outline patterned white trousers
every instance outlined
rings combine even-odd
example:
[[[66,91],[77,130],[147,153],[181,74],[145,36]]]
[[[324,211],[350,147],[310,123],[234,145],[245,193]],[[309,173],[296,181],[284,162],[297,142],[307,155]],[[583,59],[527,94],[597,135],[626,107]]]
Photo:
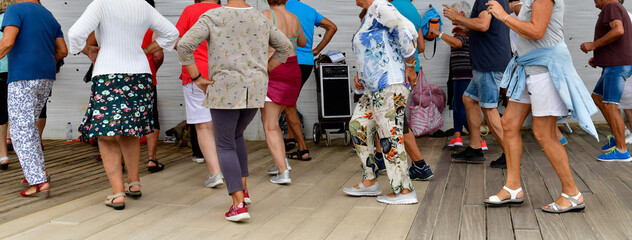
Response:
[[[54,82],[54,80],[46,79],[40,79],[36,80],[27,80],[15,81],[8,84],[8,97],[7,101],[11,135],[13,146],[21,165],[25,177],[30,185],[36,185],[47,181],[45,172],[44,157],[37,128],[36,123],[41,111],[47,100]]]

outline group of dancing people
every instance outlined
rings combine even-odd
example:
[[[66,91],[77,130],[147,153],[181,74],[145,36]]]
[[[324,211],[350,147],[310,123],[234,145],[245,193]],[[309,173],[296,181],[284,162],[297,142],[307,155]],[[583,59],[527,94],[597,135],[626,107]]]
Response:
[[[225,183],[232,202],[225,219],[238,222],[250,219],[247,206],[252,203],[247,187],[248,159],[243,133],[259,109],[267,141],[275,166],[269,169],[271,183],[291,184],[289,158],[308,161],[312,158],[304,140],[296,108],[299,93],[313,70],[314,60],[334,36],[338,26],[312,8],[296,0],[267,0],[271,10],[260,12],[241,0],[229,0],[222,6],[218,0],[198,0],[186,8],[175,26],[157,11],[150,0],[93,0],[69,31],[67,49],[61,27],[50,12],[36,0],[18,0],[7,8],[3,16],[0,58],[8,54],[8,113],[13,141],[29,188],[21,193],[25,197],[50,195],[50,186],[35,122],[54,83],[57,61],[69,54],[85,54],[94,64],[89,105],[79,130],[88,137],[97,137],[104,167],[113,190],[104,204],[118,210],[124,209],[126,196],[136,199],[142,196],[139,174],[140,138],[154,132],[158,120],[154,113],[156,104],[155,75],[157,52],[176,49],[182,66],[182,81],[187,123],[195,125],[197,139],[209,171],[205,186],[214,187]],[[492,205],[523,202],[520,175],[522,144],[520,129],[530,112],[533,116],[533,132],[563,184],[561,196],[553,203],[542,207],[542,211],[558,213],[584,209],[585,203],[571,176],[568,158],[556,131],[558,117],[573,116],[584,130],[597,137],[597,133],[590,117],[600,108],[613,130],[613,136],[603,148],[609,152],[597,158],[604,161],[629,161],[629,152],[625,146],[623,121],[617,105],[626,79],[632,74],[632,52],[627,51],[632,43],[632,26],[623,6],[615,0],[595,0],[597,8],[602,9],[595,33],[595,41],[582,44],[582,52],[596,52],[589,65],[605,68],[591,98],[575,69],[563,35],[564,0],[495,1],[476,0],[473,8],[463,1],[445,7],[443,13],[455,26],[452,37],[436,29],[424,28],[421,16],[410,0],[356,0],[356,5],[362,8],[360,28],[353,37],[352,44],[358,71],[354,81],[356,93],[362,94],[349,123],[352,139],[361,162],[362,180],[356,186],[343,188],[343,192],[352,196],[377,196],[377,201],[388,204],[414,204],[418,202],[412,180],[430,180],[434,176],[417,148],[405,113],[411,89],[415,87],[420,69],[418,54],[424,51],[424,38],[429,30],[452,47],[451,70],[455,93],[452,103],[461,119],[455,122],[455,135],[449,145],[464,145],[460,134],[465,127],[469,132],[469,147],[451,156],[457,161],[484,162],[480,129],[483,114],[504,154],[494,165],[507,167],[507,180],[498,194],[481,200]],[[501,86],[507,89],[508,105],[501,119],[497,109]],[[386,171],[392,192],[384,195],[377,179],[382,171]],[[286,113],[289,133],[285,140],[277,122],[282,111]],[[314,26],[326,29],[322,42],[313,48]],[[163,165],[154,160],[149,167],[163,169]],[[122,162],[127,169],[127,180],[123,176]],[[295,145],[298,151],[285,155]],[[407,161],[409,157],[413,160],[409,169]]]

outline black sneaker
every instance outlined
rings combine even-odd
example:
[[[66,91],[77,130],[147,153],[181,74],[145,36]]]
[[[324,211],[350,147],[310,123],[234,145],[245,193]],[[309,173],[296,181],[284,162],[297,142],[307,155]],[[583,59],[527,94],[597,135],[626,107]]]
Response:
[[[427,164],[422,167],[419,167],[414,164],[412,164],[412,165],[409,169],[409,175],[411,179],[412,180],[421,181],[425,181],[430,180],[433,176],[433,174],[430,168]]]
[[[491,168],[495,168],[506,169],[507,167],[506,162],[506,158],[504,153],[496,160],[491,162],[490,165]]]
[[[451,156],[454,160],[461,161],[480,163],[485,162],[485,158],[482,150],[480,149],[474,149],[469,146],[466,149],[459,153],[452,154]]]

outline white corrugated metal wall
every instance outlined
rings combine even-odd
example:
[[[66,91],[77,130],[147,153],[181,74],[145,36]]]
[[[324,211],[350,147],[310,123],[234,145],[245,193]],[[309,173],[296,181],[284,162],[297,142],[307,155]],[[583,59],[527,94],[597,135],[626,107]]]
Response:
[[[68,57],[55,85],[48,106],[48,123],[44,134],[44,138],[59,139],[64,138],[65,122],[71,121],[75,129],[81,120],[86,108],[90,91],[90,85],[80,81],[88,67],[88,58],[81,55]],[[566,0],[565,36],[567,44],[573,55],[574,64],[590,91],[597,81],[600,71],[587,66],[587,61],[591,55],[585,54],[578,49],[581,42],[592,40],[594,26],[599,10],[595,8],[593,0]],[[180,73],[180,66],[177,61],[177,54],[173,51],[166,53],[165,63],[158,73],[158,85],[160,120],[163,130],[169,129],[184,119],[185,113],[180,81],[178,77]],[[351,38],[359,26],[357,14],[360,10],[352,0],[301,0],[314,8],[337,24],[339,29],[333,40],[326,49],[339,49],[347,53],[349,65],[354,65],[350,44]],[[87,0],[43,0],[42,4],[54,14],[66,32],[91,1]],[[421,60],[422,65],[431,82],[446,90],[448,57],[449,49],[446,44],[439,42],[436,55],[432,60]],[[313,123],[317,121],[316,90],[313,74],[302,92],[298,102],[299,110],[305,115],[305,132],[310,134]],[[156,5],[158,10],[174,24],[185,7],[193,3],[193,0],[157,0]],[[261,140],[265,138],[258,116],[245,133],[248,140]],[[413,0],[414,4],[422,15],[431,3],[441,12],[442,8],[441,4],[451,4],[457,1],[443,1],[433,0],[427,1]],[[262,0],[247,0],[250,4],[263,11],[267,6]],[[446,128],[452,127],[451,113],[445,111]],[[319,28],[315,34],[315,42],[319,42],[325,30]],[[449,33],[452,27],[447,21],[444,31]],[[597,121],[603,121],[602,115],[598,114],[593,117]],[[632,9],[632,3],[626,3],[625,6]],[[426,50],[431,51],[432,46],[428,43]],[[353,74],[357,71],[352,67]],[[473,4],[473,0],[467,1]]]

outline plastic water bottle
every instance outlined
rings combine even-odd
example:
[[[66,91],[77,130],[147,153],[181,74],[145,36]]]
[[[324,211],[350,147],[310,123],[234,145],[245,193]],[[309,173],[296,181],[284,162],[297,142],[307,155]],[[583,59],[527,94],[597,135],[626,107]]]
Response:
[[[66,126],[66,140],[67,142],[72,141],[74,140],[72,132],[72,126],[71,122],[68,122]]]

